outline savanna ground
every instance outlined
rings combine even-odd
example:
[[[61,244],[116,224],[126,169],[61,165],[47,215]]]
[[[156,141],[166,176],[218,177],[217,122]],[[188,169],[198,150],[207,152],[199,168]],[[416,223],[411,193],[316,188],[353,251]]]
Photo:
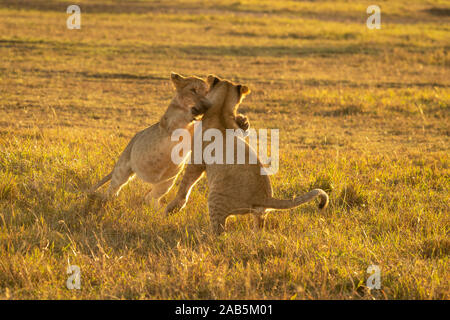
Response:
[[[0,299],[141,299],[249,299],[449,299],[449,115],[450,87],[449,71],[450,7],[448,1],[266,1],[260,0],[222,1],[75,1],[82,9],[81,30],[66,29],[66,8],[74,2],[1,0],[0,7]],[[205,179],[195,187],[187,208],[167,218],[141,201],[149,187],[137,179],[125,187],[118,198],[105,204],[89,200],[85,191],[108,172],[133,134],[158,121],[174,93],[168,78],[171,71],[202,76],[212,73],[248,85],[253,91],[240,107],[255,128],[280,128],[280,170],[272,179],[275,195],[286,199],[319,186],[330,193],[331,203],[325,215],[317,212],[316,203],[269,215],[266,230],[254,233],[250,216],[227,220],[227,233],[218,238],[210,236]],[[368,30],[366,8],[373,3],[381,6],[381,30]],[[70,264],[81,267],[81,290],[66,289],[67,269]],[[368,266],[374,264],[381,268],[381,291],[366,288]],[[174,197],[177,186],[168,194],[166,202]]]

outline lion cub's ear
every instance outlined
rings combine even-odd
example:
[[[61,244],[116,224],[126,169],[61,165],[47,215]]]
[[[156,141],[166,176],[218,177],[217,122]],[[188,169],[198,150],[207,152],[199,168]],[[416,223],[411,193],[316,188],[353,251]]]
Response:
[[[221,79],[216,76],[211,74],[212,75],[208,75],[207,80],[207,82],[210,87],[211,88],[215,86],[220,80]]]
[[[177,89],[178,88],[180,87],[182,83],[185,78],[181,75],[177,73],[173,72],[171,72],[171,80]]]
[[[240,97],[246,96],[247,95],[251,92],[249,88],[246,86],[242,85],[238,84],[240,85],[237,85],[237,90]]]
[[[247,86],[245,86],[244,84],[242,87],[241,85],[240,91],[242,95],[247,95],[252,92],[251,91]]]

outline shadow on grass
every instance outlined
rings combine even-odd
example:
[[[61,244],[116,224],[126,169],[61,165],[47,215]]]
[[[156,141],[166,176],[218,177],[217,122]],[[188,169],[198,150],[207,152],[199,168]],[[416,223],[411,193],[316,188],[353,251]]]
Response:
[[[83,43],[50,41],[41,39],[30,40],[12,39],[1,39],[0,45],[4,47],[13,47],[17,49],[21,49],[34,50],[34,49],[59,51],[76,55],[77,51],[86,52],[104,53],[118,55],[130,54],[142,56],[167,55],[173,56],[188,55],[194,58],[207,56],[260,57],[296,57],[313,55],[320,56],[347,55],[358,54],[375,55],[379,53],[380,49],[375,47],[363,46],[357,44],[347,45],[323,46],[249,46],[251,45],[227,46],[189,45],[185,46],[149,45],[129,46],[131,45],[115,45],[113,46]]]
[[[444,8],[432,7],[432,8],[424,10],[424,12],[425,12],[432,15],[442,17],[449,17],[450,15],[450,8]]]
[[[83,13],[102,13],[125,14],[142,14],[150,12],[159,12],[170,11],[170,9],[174,10],[175,8],[163,2],[157,2],[129,1],[110,3],[97,1],[97,3],[83,3],[79,5]],[[69,1],[25,0],[3,0],[0,6],[12,9],[25,10],[33,10],[51,12],[66,12],[67,7],[75,3]]]
[[[171,2],[167,1],[116,1],[112,2],[93,1],[89,3],[85,2],[79,5],[83,13],[130,14],[165,13],[176,14],[205,14],[218,15],[229,14],[261,17],[270,16],[279,16],[300,17],[310,19],[325,21],[345,22],[362,23],[368,18],[364,11],[355,10],[343,11],[337,11],[329,10],[321,12],[312,11],[304,8],[275,8],[245,5],[238,1],[227,4],[201,2],[197,3],[193,2],[188,3],[180,1]],[[69,1],[41,0],[3,0],[0,4],[0,8],[4,8],[20,10],[35,10],[45,12],[65,12],[68,6],[75,4]],[[432,7],[419,12],[425,14],[420,17],[401,16],[385,14],[383,19],[392,23],[422,23],[430,20],[434,22],[436,17],[446,17],[450,15],[450,10],[447,8]]]
[[[175,50],[185,54],[197,56],[218,56],[269,57],[279,57],[286,56],[291,57],[312,55],[325,56],[340,54],[376,54],[380,51],[376,48],[362,47],[358,45],[330,46],[307,47],[283,46],[251,46],[247,45],[243,46],[207,46],[191,45],[193,46],[175,47]]]

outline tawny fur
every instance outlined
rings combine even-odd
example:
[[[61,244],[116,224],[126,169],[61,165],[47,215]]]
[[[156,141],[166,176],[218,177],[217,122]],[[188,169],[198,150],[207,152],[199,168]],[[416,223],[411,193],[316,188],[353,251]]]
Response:
[[[227,216],[231,215],[252,213],[255,218],[255,226],[260,229],[264,224],[265,215],[269,209],[290,209],[312,200],[316,197],[320,197],[319,209],[325,209],[328,204],[328,196],[322,189],[315,189],[301,196],[291,200],[281,200],[273,198],[269,176],[260,174],[262,166],[258,159],[257,164],[188,164],[176,197],[166,208],[166,213],[182,208],[186,203],[193,186],[202,176],[206,172],[209,188],[208,204],[212,230],[217,234],[223,232]],[[241,101],[250,91],[246,86],[235,85],[228,81],[219,79],[211,75],[208,80],[212,87],[206,97],[213,103],[203,117],[203,131],[213,128],[220,130],[225,137],[225,129],[236,129],[236,124],[232,120]],[[253,151],[245,141],[246,156]],[[223,153],[225,158],[227,146],[224,138]],[[236,160],[236,148],[237,136],[234,146],[234,155]],[[203,150],[210,142],[205,142],[203,146]]]

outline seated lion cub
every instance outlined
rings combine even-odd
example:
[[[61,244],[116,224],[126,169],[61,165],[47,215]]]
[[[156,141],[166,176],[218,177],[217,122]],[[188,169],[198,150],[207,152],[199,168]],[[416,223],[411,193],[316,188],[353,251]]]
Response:
[[[315,189],[293,199],[274,199],[269,176],[261,174],[263,166],[259,160],[254,164],[247,162],[243,164],[226,164],[226,153],[230,151],[237,160],[237,141],[230,145],[226,143],[222,144],[222,158],[219,163],[188,164],[175,199],[168,204],[165,212],[169,213],[181,209],[186,203],[193,186],[202,176],[206,172],[209,190],[208,201],[208,207],[212,230],[217,234],[223,233],[226,219],[229,215],[246,214],[254,214],[256,228],[263,227],[266,213],[275,209],[290,209],[320,197],[319,209],[325,209],[329,201],[328,195],[322,189]],[[237,129],[233,119],[242,100],[250,93],[250,89],[246,86],[235,84],[227,80],[223,80],[212,75],[208,77],[208,82],[212,84],[206,98],[211,101],[211,106],[206,112],[202,119],[204,131],[214,128],[220,131],[224,137],[227,129]],[[243,139],[246,154],[256,154],[249,144]],[[202,146],[204,150],[212,142],[205,142]]]
[[[208,84],[202,79],[195,77],[185,77],[172,72],[171,79],[176,89],[176,94],[165,113],[159,122],[136,134],[128,144],[120,156],[112,171],[90,190],[93,192],[111,179],[111,182],[107,193],[109,197],[117,195],[125,184],[136,175],[146,182],[150,183],[154,186],[147,194],[145,198],[146,202],[155,202],[159,207],[159,201],[172,187],[178,175],[182,170],[187,159],[179,164],[175,164],[171,158],[172,148],[179,142],[170,140],[174,130],[183,128],[189,130],[192,136],[195,117],[204,113],[209,108],[210,103],[205,97],[208,91]],[[241,116],[236,119],[242,129],[248,130],[248,121],[246,117]]]

